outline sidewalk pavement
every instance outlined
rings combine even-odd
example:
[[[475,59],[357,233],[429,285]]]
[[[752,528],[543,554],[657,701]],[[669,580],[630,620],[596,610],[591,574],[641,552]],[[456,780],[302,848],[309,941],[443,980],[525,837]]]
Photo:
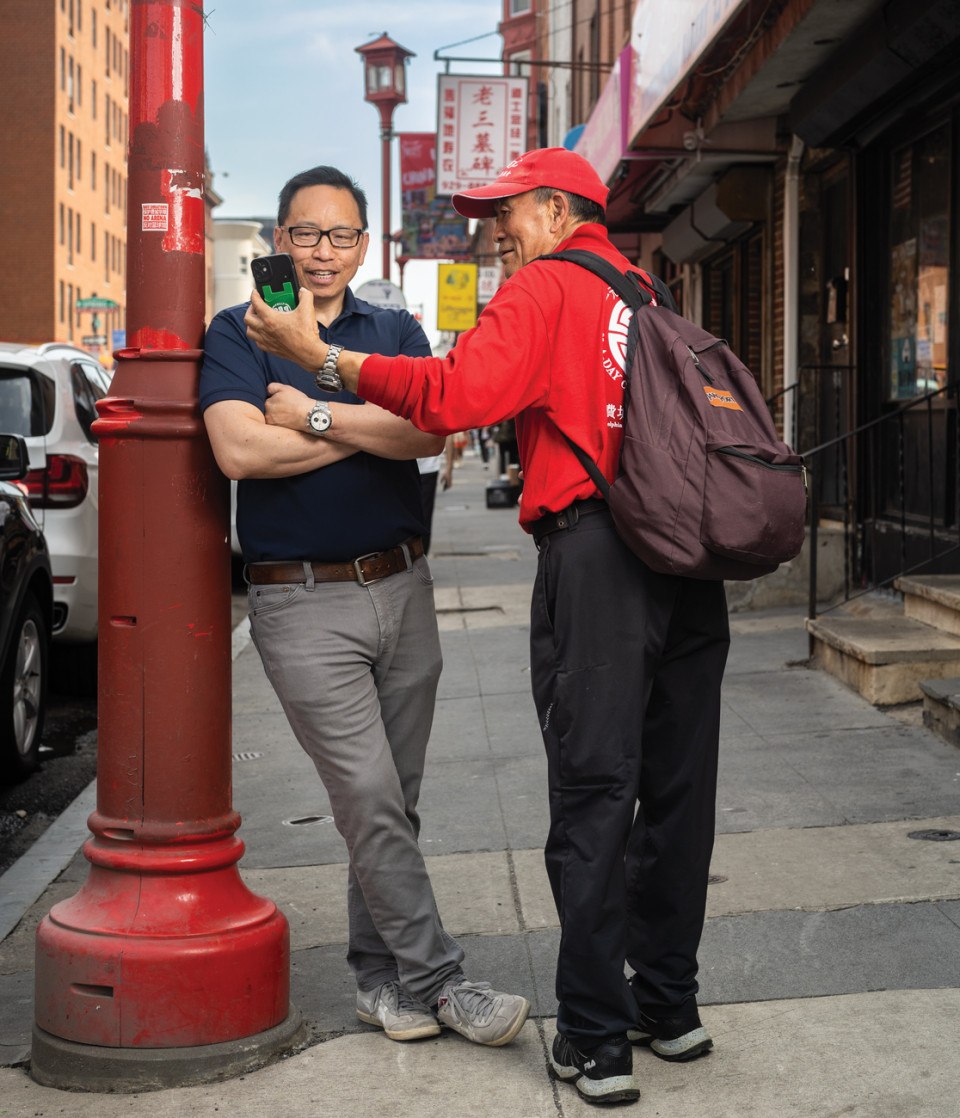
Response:
[[[0,1116],[213,1115],[360,1118],[547,1118],[595,1113],[570,1086],[550,1081],[545,1056],[554,1032],[553,967],[559,932],[540,852],[547,829],[545,762],[528,685],[527,616],[537,554],[510,509],[485,509],[483,489],[489,475],[468,457],[437,504],[431,557],[445,662],[422,796],[422,843],[445,924],[467,949],[467,975],[531,997],[532,1017],[512,1046],[482,1049],[451,1033],[413,1044],[397,1044],[357,1021],[345,950],[345,848],[329,817],[329,804],[309,762],[296,745],[241,625],[234,637],[234,804],[243,816],[243,879],[282,907],[291,925],[292,999],[308,1022],[312,1044],[295,1056],[232,1081],[132,1096],[70,1093],[39,1087],[28,1076],[34,929],[53,903],[74,893],[87,875],[79,847],[93,794],[90,790],[0,882],[0,894],[21,905],[0,948]],[[701,1004],[716,1050],[689,1065],[664,1063],[642,1048],[634,1056],[642,1094],[631,1114],[675,1118],[887,1118],[955,1118],[960,1091],[960,842],[915,840],[911,832],[960,830],[960,753],[919,726],[916,712],[881,713],[826,675],[804,668],[807,644],[799,611],[736,614],[724,695],[717,837],[701,963]]]

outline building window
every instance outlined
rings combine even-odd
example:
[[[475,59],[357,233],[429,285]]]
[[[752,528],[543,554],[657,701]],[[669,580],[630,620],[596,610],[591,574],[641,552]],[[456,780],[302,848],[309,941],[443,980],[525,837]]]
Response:
[[[91,79],[91,99],[92,119],[97,120],[97,85],[96,80]]]
[[[76,101],[78,106],[82,106],[82,67],[77,63],[76,74]]]
[[[888,399],[908,398],[941,388],[947,382],[949,295],[951,145],[949,128],[946,124],[893,151],[891,163],[891,200],[888,302]]]
[[[96,182],[97,166],[96,153],[91,151],[91,190],[96,190]]]
[[[58,319],[62,325],[65,321],[65,285],[63,280],[59,281],[58,306]]]
[[[64,169],[66,165],[66,132],[64,126],[60,125],[59,130],[60,168]]]
[[[109,233],[105,229],[104,234],[104,251],[103,255],[104,261],[104,277],[106,282],[109,282],[110,275],[109,266],[109,259],[110,237]]]
[[[65,243],[65,208],[62,202],[59,206],[59,243],[62,247]]]
[[[91,220],[90,227],[91,260],[95,262],[96,260],[96,224]]]
[[[509,14],[511,17],[523,14],[530,11],[531,7],[531,0],[509,0]]]
[[[764,391],[768,387],[763,379],[763,235],[762,230],[754,230],[703,264],[703,325],[706,330],[729,343],[731,348],[761,381]]]
[[[92,45],[95,49],[97,46],[97,12],[95,8],[91,10],[91,25]]]

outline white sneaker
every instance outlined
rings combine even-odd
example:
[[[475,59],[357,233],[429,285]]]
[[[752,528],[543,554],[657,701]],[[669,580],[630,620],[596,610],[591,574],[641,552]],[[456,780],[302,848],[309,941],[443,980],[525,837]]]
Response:
[[[487,982],[468,982],[462,979],[444,986],[438,1002],[437,1018],[440,1023],[456,1031],[473,1042],[489,1046],[502,1046],[513,1040],[523,1026],[530,1008],[529,1000],[521,996],[493,991]]]
[[[441,1030],[436,1017],[429,1008],[409,995],[399,983],[394,981],[386,983],[370,991],[357,990],[357,1017],[363,1022],[381,1027],[389,1038],[396,1041],[408,1041],[440,1035]]]

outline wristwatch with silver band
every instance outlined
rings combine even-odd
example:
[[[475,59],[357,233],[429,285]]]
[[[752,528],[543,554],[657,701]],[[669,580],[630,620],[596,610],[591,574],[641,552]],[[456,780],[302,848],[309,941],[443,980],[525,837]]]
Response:
[[[342,390],[343,382],[337,370],[338,359],[343,347],[336,344],[330,344],[326,358],[316,376],[316,385],[324,390],[334,392]]]
[[[333,419],[330,405],[323,401],[317,401],[309,411],[306,418],[307,431],[317,436],[325,436],[332,424]]]

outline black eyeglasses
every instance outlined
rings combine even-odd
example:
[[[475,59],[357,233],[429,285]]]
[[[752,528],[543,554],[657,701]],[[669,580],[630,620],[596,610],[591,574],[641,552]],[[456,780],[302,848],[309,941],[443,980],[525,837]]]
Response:
[[[356,247],[364,230],[347,227],[337,227],[329,230],[325,230],[311,227],[283,227],[289,236],[293,244],[298,247],[314,247],[320,244],[323,237],[327,236],[333,248],[346,249]]]

